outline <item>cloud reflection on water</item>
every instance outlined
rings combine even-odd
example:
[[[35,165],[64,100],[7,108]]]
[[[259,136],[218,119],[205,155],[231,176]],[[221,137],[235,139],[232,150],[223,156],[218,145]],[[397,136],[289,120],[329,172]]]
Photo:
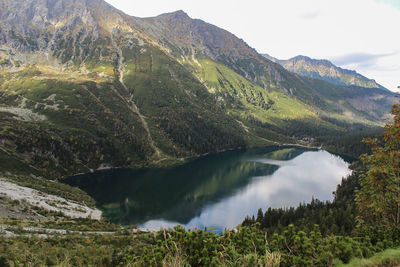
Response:
[[[219,202],[207,205],[203,208],[200,214],[189,221],[184,227],[190,228],[199,227],[197,228],[212,227],[221,230],[225,228],[233,228],[243,221],[246,215],[256,215],[258,208],[274,207],[272,208],[297,206],[300,202],[310,202],[313,197],[324,201],[333,199],[332,193],[340,182],[342,178],[350,174],[347,163],[340,158],[325,151],[308,151],[288,161],[273,160],[264,158],[254,159],[249,160],[261,163],[279,165],[279,169],[271,175],[253,177],[251,181],[245,186],[239,190],[234,195],[221,200]],[[141,225],[141,228],[148,229],[158,229],[161,227],[168,228],[179,223],[159,219],[153,219]]]

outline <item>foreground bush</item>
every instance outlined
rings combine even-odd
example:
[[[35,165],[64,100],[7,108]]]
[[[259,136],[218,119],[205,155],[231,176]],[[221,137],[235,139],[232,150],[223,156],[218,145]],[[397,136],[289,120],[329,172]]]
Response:
[[[339,261],[347,263],[354,258],[366,258],[386,249],[400,246],[400,230],[381,227],[368,227],[358,228],[352,237],[348,236],[332,235],[323,236],[318,226],[311,231],[303,231],[292,225],[288,226],[280,233],[275,233],[269,236],[256,225],[252,227],[242,227],[237,231],[228,231],[223,234],[216,233],[211,230],[186,230],[179,226],[172,230],[149,233],[116,232],[112,235],[90,234],[86,235],[72,234],[41,237],[24,233],[19,236],[6,238],[0,234],[0,266],[140,266],[290,266],[332,266]]]
[[[157,266],[289,266],[332,266],[337,259],[345,263],[356,257],[361,258],[366,258],[371,256],[375,253],[391,247],[400,246],[399,234],[399,230],[390,230],[381,228],[362,228],[355,237],[341,236],[332,235],[323,237],[317,224],[312,232],[298,231],[295,226],[291,225],[281,234],[276,233],[269,237],[256,227],[243,227],[237,232],[227,232],[221,235],[206,230],[186,231],[178,225],[174,230],[159,232],[156,245],[145,250],[143,254],[139,255],[126,251],[120,261],[120,265]]]

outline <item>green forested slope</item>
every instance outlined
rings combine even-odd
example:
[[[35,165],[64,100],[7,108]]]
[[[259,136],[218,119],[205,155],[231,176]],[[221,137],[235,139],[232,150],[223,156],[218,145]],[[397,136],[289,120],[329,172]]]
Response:
[[[316,140],[322,141],[333,135],[341,135],[379,125],[394,95],[384,90],[338,86],[292,74],[280,66],[266,59],[245,43],[228,32],[199,20],[193,20],[181,11],[145,19],[127,16],[101,0],[71,1],[67,3],[57,0],[46,2],[31,0],[2,3],[0,13],[0,147],[2,155],[12,158],[14,163],[1,162],[4,171],[15,171],[15,165],[47,176],[58,177],[109,167],[132,167],[173,164],[190,157],[241,147],[296,142],[304,137],[325,137]]]

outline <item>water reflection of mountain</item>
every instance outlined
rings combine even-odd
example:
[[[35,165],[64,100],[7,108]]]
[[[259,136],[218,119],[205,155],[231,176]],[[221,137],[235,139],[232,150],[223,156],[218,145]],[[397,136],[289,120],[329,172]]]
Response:
[[[135,224],[154,219],[164,219],[185,224],[201,212],[205,205],[217,202],[222,199],[230,196],[248,184],[253,177],[272,175],[280,166],[251,161],[256,159],[290,160],[302,154],[305,150],[296,148],[258,148],[249,150],[231,151],[204,157],[191,161],[183,165],[171,168],[131,170],[113,170],[78,176],[66,179],[65,182],[73,186],[78,186],[94,198],[99,206],[104,212],[105,217],[115,222]]]

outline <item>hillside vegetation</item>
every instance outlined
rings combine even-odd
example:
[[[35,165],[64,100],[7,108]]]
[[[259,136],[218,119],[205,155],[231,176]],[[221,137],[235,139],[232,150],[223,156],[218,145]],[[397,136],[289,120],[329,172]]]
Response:
[[[180,11],[145,19],[128,16],[100,0],[68,1],[53,0],[45,2],[33,0],[25,1],[16,0],[0,3],[0,157],[12,159],[0,162],[3,172],[41,175],[53,179],[113,167],[140,167],[178,164],[186,159],[209,153],[245,147],[272,145],[283,143],[296,143],[303,138],[314,137],[314,146],[324,145],[330,136],[343,136],[379,128],[394,98],[393,94],[380,88],[369,88],[340,86],[295,75],[265,58],[231,33],[202,21],[193,19]]]

